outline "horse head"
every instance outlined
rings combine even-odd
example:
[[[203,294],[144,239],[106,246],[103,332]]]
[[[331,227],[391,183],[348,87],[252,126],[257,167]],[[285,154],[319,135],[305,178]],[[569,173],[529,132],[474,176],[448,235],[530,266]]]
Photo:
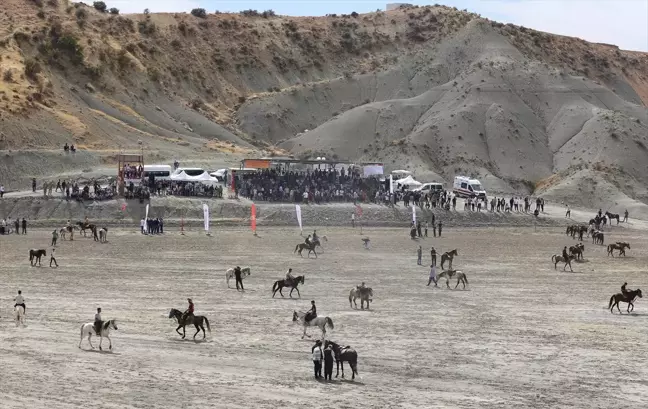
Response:
[[[305,276],[299,276],[296,278],[296,282],[298,282],[302,284],[304,284]]]
[[[181,315],[179,310],[172,308],[169,313],[168,319],[169,317],[169,319],[179,316],[177,315]]]
[[[642,293],[640,289],[635,290],[637,291],[637,296],[640,298],[642,298]]]

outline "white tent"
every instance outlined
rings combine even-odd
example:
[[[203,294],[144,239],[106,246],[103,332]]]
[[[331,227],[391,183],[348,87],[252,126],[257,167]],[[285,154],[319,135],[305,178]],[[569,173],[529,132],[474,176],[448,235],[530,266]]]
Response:
[[[179,173],[171,175],[171,180],[175,181],[186,182],[216,183],[219,180],[212,176],[210,176],[207,172],[203,172],[201,175],[195,176],[191,176],[187,174],[183,171],[179,172]]]
[[[410,176],[405,177],[405,178],[394,181],[394,183],[398,186],[402,186],[404,185],[409,187],[407,188],[417,188],[423,185],[422,183],[417,181],[410,175]]]

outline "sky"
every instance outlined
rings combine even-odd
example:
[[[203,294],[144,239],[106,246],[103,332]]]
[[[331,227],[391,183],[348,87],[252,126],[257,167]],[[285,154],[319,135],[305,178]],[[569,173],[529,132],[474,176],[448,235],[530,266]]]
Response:
[[[413,0],[408,3],[421,5],[438,3],[477,13],[484,17],[503,23],[511,23],[551,33],[579,37],[592,42],[600,42],[618,45],[623,49],[648,52],[648,0],[453,0],[425,2]],[[140,13],[147,7],[152,12],[187,12],[194,8],[203,7],[210,13],[218,10],[224,12],[236,12],[247,9],[266,10],[272,8],[277,14],[295,16],[320,16],[328,14],[349,14],[354,11],[362,13],[385,9],[388,1],[362,0],[331,0],[325,1],[303,0],[105,0],[109,7],[117,7],[124,13]]]

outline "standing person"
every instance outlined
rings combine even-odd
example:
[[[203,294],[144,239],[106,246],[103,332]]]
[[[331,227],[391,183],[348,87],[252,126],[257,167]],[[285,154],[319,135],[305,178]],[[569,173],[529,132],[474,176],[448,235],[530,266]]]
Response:
[[[236,280],[236,283],[237,291],[239,291],[239,285],[240,283],[240,288],[243,292],[244,290],[241,274],[241,268],[238,266],[236,266],[234,272]]]
[[[437,287],[436,270],[436,266],[437,265],[433,264],[429,267],[431,267],[429,278],[427,285],[428,286],[433,282],[435,283],[435,287]]]
[[[628,214],[627,208],[624,213],[624,217],[623,222],[627,222],[628,221],[628,217],[629,213]]]
[[[37,183],[36,182],[36,178],[32,178],[32,191],[35,192],[36,192],[36,187]]]
[[[437,237],[437,226],[433,220],[432,224],[433,222],[432,228],[433,226],[433,237]]]
[[[164,234],[164,230],[163,229],[164,225],[163,218],[159,218],[159,230],[160,234]]]
[[[0,199],[3,198],[3,197],[5,190],[4,186],[1,183],[0,186]]]
[[[351,216],[351,219],[352,227],[355,228],[355,212],[353,212]]]
[[[144,229],[145,231],[145,224],[146,222],[144,218],[143,217],[140,221],[140,224],[141,234],[145,234]]]
[[[52,263],[54,263],[56,268],[58,267],[58,265],[55,256],[55,250],[53,247],[51,251],[50,263],[50,267],[52,267]]]
[[[437,255],[436,251],[434,247],[431,247],[430,253],[431,255],[431,261],[432,265],[436,266],[436,263]]]
[[[422,222],[418,221],[416,227],[417,227],[417,231],[418,237],[422,237],[422,228],[421,223]]]
[[[16,234],[20,234],[20,222],[18,218],[17,218],[14,223],[15,228],[15,232]]]
[[[56,186],[55,191],[55,192],[62,191],[63,191],[61,183],[61,181],[59,178]]]
[[[422,246],[418,246],[420,247],[417,250],[417,265],[422,265]]]
[[[442,233],[442,223],[440,220],[438,224],[438,229],[439,237],[441,237]]]
[[[101,328],[103,323],[101,315],[102,310],[100,309],[102,308],[97,308],[97,313],[95,314],[94,321],[94,326],[95,332],[97,336],[100,336],[101,332]]]
[[[566,218],[570,218],[571,216],[571,212],[570,207],[568,204],[566,210],[566,214],[565,216]]]
[[[26,308],[25,301],[22,295],[21,290],[18,290],[18,294],[14,299],[15,304],[14,307],[15,309],[17,306],[21,306],[23,307],[23,311],[26,315]]]
[[[424,237],[428,238],[428,223],[426,220],[425,224],[424,233]]]
[[[324,349],[324,374],[325,380],[332,381],[332,375],[334,355],[333,349],[331,343]]]
[[[52,247],[56,246],[59,233],[57,229],[54,229],[52,233],[52,241],[51,245]]]
[[[314,365],[314,374],[316,379],[321,378],[322,361],[323,353],[321,347],[321,342],[322,341],[318,340],[312,349],[312,357]]]
[[[26,235],[27,233],[27,223],[25,218],[23,216],[22,223],[22,234]]]

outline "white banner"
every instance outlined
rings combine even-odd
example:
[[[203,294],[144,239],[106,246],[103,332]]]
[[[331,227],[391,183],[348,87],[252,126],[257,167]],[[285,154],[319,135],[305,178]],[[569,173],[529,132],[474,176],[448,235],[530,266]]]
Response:
[[[148,222],[149,208],[149,204],[146,205],[146,206],[144,222],[144,230],[147,234],[148,232]]]
[[[377,175],[383,175],[384,171],[382,165],[375,164],[377,165],[367,165],[363,167],[363,171],[364,177],[367,177]]]
[[[204,222],[204,228],[206,232],[209,232],[209,225],[210,221],[209,216],[209,208],[207,204],[203,204]]]
[[[416,224],[416,207],[413,203],[412,208],[412,216],[414,224]]]
[[[301,231],[303,231],[302,224],[302,220],[301,209],[300,205],[296,205],[296,212],[298,223],[299,226]]]
[[[394,176],[390,175],[390,182],[389,187],[389,191],[392,195],[394,192],[393,181],[393,177]]]

